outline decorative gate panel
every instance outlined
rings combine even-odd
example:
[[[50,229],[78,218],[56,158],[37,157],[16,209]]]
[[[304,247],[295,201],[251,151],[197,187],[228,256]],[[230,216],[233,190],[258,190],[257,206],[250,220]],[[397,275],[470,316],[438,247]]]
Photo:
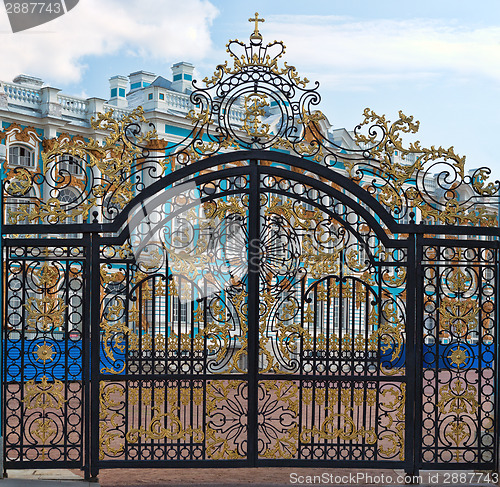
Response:
[[[88,323],[83,304],[86,298],[87,248],[80,246],[51,245],[47,242],[37,242],[13,241],[4,249],[6,274],[5,287],[5,317],[3,343],[3,378],[4,382],[3,399],[5,454],[7,460],[13,467],[53,465],[55,461],[62,466],[79,467],[83,465],[84,451],[84,396],[89,375],[88,362]]]
[[[441,464],[491,464],[497,451],[495,446],[496,412],[495,398],[496,392],[495,368],[497,359],[496,338],[496,311],[498,262],[496,247],[485,241],[480,248],[462,241],[442,241],[438,243],[424,238],[422,256],[422,286],[418,286],[422,293],[423,309],[423,347],[422,358],[423,362],[422,407],[422,466]]]
[[[247,458],[247,427],[242,418],[248,415],[247,305],[248,177],[242,173],[231,177],[207,180],[201,185],[192,180],[166,189],[148,199],[135,216],[128,222],[126,243],[116,244],[121,239],[103,238],[100,243],[100,317],[101,355],[99,374],[100,388],[100,434],[99,459],[104,466],[108,461],[187,461]]]
[[[259,373],[263,379],[259,382],[259,455],[260,459],[283,458],[318,461],[404,461],[406,386],[405,348],[406,332],[406,248],[390,249],[384,246],[361,211],[357,212],[355,199],[346,191],[341,193],[302,175],[281,175],[279,169],[263,167],[261,171],[261,240],[262,250],[259,295]]]

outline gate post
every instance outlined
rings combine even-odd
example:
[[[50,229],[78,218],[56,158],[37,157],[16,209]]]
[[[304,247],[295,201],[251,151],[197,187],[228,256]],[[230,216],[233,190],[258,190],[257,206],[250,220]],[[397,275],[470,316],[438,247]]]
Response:
[[[419,286],[418,264],[419,260],[417,256],[418,250],[415,233],[410,233],[407,239],[407,276],[406,323],[406,348],[405,353],[407,385],[406,392],[405,419],[405,462],[407,465],[405,468],[405,474],[413,478],[417,476],[419,472],[418,463],[418,457],[417,453],[418,449],[417,436],[412,425],[418,425],[417,419],[418,411],[417,403],[418,391],[418,382],[421,375],[418,372],[419,342],[418,337],[419,333],[418,326],[419,307],[420,303],[418,298],[419,294],[417,287]]]
[[[87,363],[88,371],[90,373],[87,396],[89,400],[86,408],[88,440],[86,447],[86,463],[85,476],[86,480],[93,482],[97,482],[99,453],[99,390],[100,386],[99,381],[100,349],[100,284],[99,261],[100,242],[98,233],[90,233],[90,240],[89,252],[90,262],[90,272],[88,278],[90,303],[89,340],[88,348],[90,351],[90,363]]]

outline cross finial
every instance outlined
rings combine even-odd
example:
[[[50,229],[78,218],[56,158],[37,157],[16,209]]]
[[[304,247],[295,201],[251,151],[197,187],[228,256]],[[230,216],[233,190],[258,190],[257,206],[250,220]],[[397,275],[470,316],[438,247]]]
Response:
[[[258,12],[255,12],[255,17],[253,18],[249,18],[248,21],[251,22],[255,22],[255,25],[254,32],[251,36],[251,38],[262,39],[262,35],[259,33],[258,26],[259,28],[258,23],[261,22],[265,22],[265,19],[261,18],[259,18],[259,16]]]

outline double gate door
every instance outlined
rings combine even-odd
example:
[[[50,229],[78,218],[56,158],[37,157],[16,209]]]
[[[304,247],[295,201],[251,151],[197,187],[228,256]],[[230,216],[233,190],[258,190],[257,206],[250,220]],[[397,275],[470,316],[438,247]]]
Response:
[[[439,242],[410,235],[387,235],[374,210],[360,203],[359,194],[298,169],[251,160],[210,172],[186,173],[144,197],[113,234],[90,232],[73,239],[5,239],[4,401],[3,418],[6,468],[24,468],[28,465],[82,467],[95,476],[99,468],[134,466],[267,466],[301,465],[389,467],[414,471],[426,465],[495,467],[495,385],[496,249],[461,248],[460,241]]]
[[[101,285],[100,303],[101,361],[99,367],[100,403],[99,461],[102,468],[124,462],[130,465],[168,461],[172,465],[190,462],[231,465],[274,465],[297,462],[330,465],[353,462],[368,465],[378,462],[405,465],[407,371],[405,365],[406,316],[407,248],[385,249],[371,227],[375,218],[339,190],[299,173],[251,162],[247,165],[197,177],[195,182],[183,182],[147,199],[130,221],[127,245],[117,246],[112,238],[101,239],[99,260]]]

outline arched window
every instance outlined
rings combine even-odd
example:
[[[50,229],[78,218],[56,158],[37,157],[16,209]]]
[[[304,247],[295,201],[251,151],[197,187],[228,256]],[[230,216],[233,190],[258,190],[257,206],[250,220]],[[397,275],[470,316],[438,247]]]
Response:
[[[61,170],[69,173],[69,174],[78,176],[83,173],[83,169],[84,161],[83,161],[77,157],[68,154],[64,154],[66,155],[61,156],[57,166],[61,172]]]
[[[75,201],[77,197],[73,191],[67,188],[60,190],[58,195],[58,199],[60,202],[62,207],[64,207],[71,203],[75,202]]]
[[[12,165],[27,167],[32,167],[35,165],[35,161],[34,152],[28,148],[21,146],[10,146],[9,149],[9,164]]]

